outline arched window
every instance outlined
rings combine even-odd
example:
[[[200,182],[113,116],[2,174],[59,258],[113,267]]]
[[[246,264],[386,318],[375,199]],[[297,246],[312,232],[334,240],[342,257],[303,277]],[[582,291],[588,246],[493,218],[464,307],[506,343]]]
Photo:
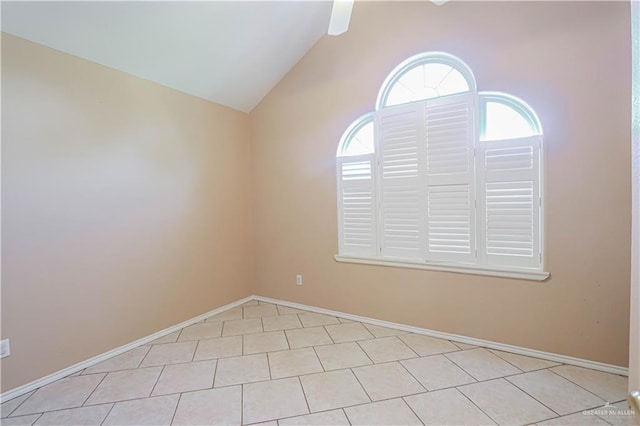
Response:
[[[497,140],[512,139],[533,136],[542,134],[541,124],[533,109],[523,101],[513,96],[501,93],[493,92],[481,92],[479,96],[480,100],[481,116],[482,120],[480,132],[480,139],[485,140]]]
[[[469,67],[455,56],[440,52],[428,52],[411,57],[402,63],[392,71],[383,84],[378,96],[377,109],[444,96],[467,92],[476,90],[475,80]]]
[[[344,133],[338,148],[337,156],[342,157],[355,156],[374,153],[374,141],[373,118],[373,114],[367,114],[354,122]]]
[[[339,144],[337,155],[339,253],[336,260],[515,277],[540,280],[549,276],[542,268],[542,127],[533,109],[520,99],[498,92],[478,92],[473,74],[466,64],[454,56],[440,52],[429,52],[409,58],[392,71],[379,91],[375,112],[359,118],[346,130]]]

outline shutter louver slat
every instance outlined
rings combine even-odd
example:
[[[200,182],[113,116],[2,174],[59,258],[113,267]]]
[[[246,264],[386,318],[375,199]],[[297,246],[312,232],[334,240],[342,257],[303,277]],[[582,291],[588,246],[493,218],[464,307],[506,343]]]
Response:
[[[455,253],[471,253],[471,232],[469,185],[454,185],[452,186],[440,186],[430,187],[428,193],[428,233],[429,237],[428,246],[430,252]]]
[[[540,187],[539,161],[540,153],[540,136],[496,141],[481,141],[479,145],[478,170],[479,186],[481,190],[479,213],[482,259],[487,265],[503,266],[507,265],[536,268],[540,268],[540,243],[539,239],[540,217],[540,207],[539,203]]]
[[[527,256],[533,256],[534,245],[533,226],[533,182],[527,181],[511,183],[489,183],[485,184],[486,202],[487,233],[486,237],[487,245],[487,253],[491,255],[516,254]]]
[[[374,165],[373,154],[339,158],[339,199],[340,247],[340,254],[375,255],[377,246],[376,233],[376,217],[375,210],[376,206],[374,184],[375,180],[373,170]]]
[[[422,257],[424,215],[422,209],[423,197],[420,179],[420,161],[423,149],[421,145],[424,133],[423,125],[424,107],[419,104],[381,110],[376,117],[380,173],[380,221],[381,255],[387,257],[409,259],[418,259]]]
[[[455,262],[473,262],[475,258],[475,215],[473,175],[473,151],[475,135],[475,94],[464,94],[428,101],[426,108],[426,165],[427,201],[426,205],[427,223],[427,259],[432,261]]]

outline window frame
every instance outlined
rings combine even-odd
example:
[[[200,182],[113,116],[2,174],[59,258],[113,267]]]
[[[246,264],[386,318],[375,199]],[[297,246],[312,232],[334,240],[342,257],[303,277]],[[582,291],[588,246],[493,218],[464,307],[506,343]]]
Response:
[[[363,115],[354,120],[345,131],[342,136],[338,145],[336,153],[336,158],[349,157],[349,156],[344,155],[346,149],[347,149],[353,138],[361,129],[370,123],[374,123],[374,117],[375,113],[371,112]],[[374,152],[375,154],[375,142],[374,145]]]
[[[542,126],[536,114],[530,106],[517,97],[499,92],[477,91],[476,81],[469,67],[455,56],[441,52],[428,52],[411,57],[404,61],[389,74],[379,92],[375,111],[364,115],[355,120],[342,135],[336,155],[338,191],[339,254],[334,256],[335,260],[341,262],[452,272],[542,281],[548,277],[550,273],[544,271],[544,211],[542,202],[544,198]],[[472,145],[472,185],[475,191],[473,208],[477,219],[477,226],[473,231],[476,241],[481,237],[480,227],[487,224],[480,224],[479,205],[480,194],[478,169],[479,155],[477,146],[493,142],[515,141],[530,138],[538,138],[539,144],[537,150],[538,168],[533,175],[537,180],[539,197],[538,208],[538,234],[532,237],[538,241],[539,267],[529,267],[486,264],[486,254],[479,252],[479,240],[475,245],[474,263],[468,263],[420,259],[404,259],[383,256],[381,251],[383,236],[381,232],[381,171],[377,115],[382,109],[397,108],[413,104],[424,103],[426,109],[429,102],[449,97],[463,95],[473,93],[477,103],[475,110],[475,133]],[[376,248],[373,255],[343,253],[343,213],[341,208],[342,162],[343,155],[354,135],[363,127],[370,123],[374,124],[374,141],[372,171],[376,202],[372,209],[373,218],[377,223],[375,240]],[[386,106],[387,99],[395,84],[405,73],[418,66],[435,62],[442,63],[453,67],[461,73],[468,83],[469,91],[409,102],[396,105]],[[483,138],[486,124],[486,105],[490,102],[497,102],[512,109],[523,117],[537,134],[521,138],[497,139],[492,140]],[[419,190],[425,189],[419,184]]]
[[[479,98],[479,133],[478,138],[482,141],[493,140],[484,138],[486,128],[486,124],[487,112],[486,114],[487,103],[499,103],[512,109],[518,113],[531,124],[536,133],[529,136],[543,136],[543,130],[539,118],[533,109],[526,102],[519,98],[506,93],[494,91],[483,91],[478,92]]]
[[[383,83],[377,97],[375,111],[398,105],[389,106],[386,104],[390,93],[397,82],[408,72],[414,68],[420,66],[430,63],[438,63],[450,66],[460,72],[467,82],[469,88],[468,92],[477,92],[477,87],[475,78],[471,70],[466,63],[455,56],[444,52],[431,51],[415,55],[407,59],[398,65],[387,77]],[[465,93],[464,91],[459,93],[437,97],[455,96],[460,93]],[[407,103],[420,102],[424,100],[419,100]]]

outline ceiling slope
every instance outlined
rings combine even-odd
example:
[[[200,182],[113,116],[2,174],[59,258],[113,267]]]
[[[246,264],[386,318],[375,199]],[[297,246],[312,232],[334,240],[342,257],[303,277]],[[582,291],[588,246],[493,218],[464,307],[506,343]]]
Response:
[[[150,2],[116,1],[110,2],[2,1],[2,31],[75,55],[190,94],[246,112],[250,112],[274,86],[326,32],[332,3],[325,1],[274,1]]]

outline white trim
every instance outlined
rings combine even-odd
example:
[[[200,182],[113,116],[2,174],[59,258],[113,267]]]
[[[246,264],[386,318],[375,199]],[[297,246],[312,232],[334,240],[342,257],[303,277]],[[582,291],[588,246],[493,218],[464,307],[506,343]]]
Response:
[[[209,317],[234,308],[245,303],[257,299],[253,296],[249,296],[195,317],[183,322],[134,341],[73,365],[26,384],[0,394],[0,402],[4,402],[12,399],[48,384],[123,353],[181,329],[199,322]]]
[[[338,317],[355,321],[408,332],[474,345],[498,350],[582,367],[605,372],[621,375],[628,376],[628,368],[599,362],[557,354],[516,346],[480,339],[438,331],[375,319],[307,305],[299,303],[290,302],[282,300],[259,296],[253,296],[254,300],[281,305],[289,307]]]
[[[538,281],[544,281],[551,275],[547,272],[522,269],[521,271],[514,268],[506,269],[495,267],[491,267],[480,265],[475,265],[464,266],[461,264],[433,264],[421,262],[412,262],[404,260],[400,261],[375,258],[370,258],[361,256],[339,255],[334,255],[334,259],[339,262],[391,267],[395,267],[450,272],[510,278]]]
[[[147,336],[56,372],[44,377],[0,394],[0,403],[8,401],[31,391],[130,350],[143,345],[185,327],[199,322],[209,317],[234,308],[245,303],[256,300],[333,316],[360,322],[438,338],[524,355],[620,375],[629,376],[628,368],[526,348],[464,336],[365,317],[288,301],[253,295],[249,296],[160,331]]]

